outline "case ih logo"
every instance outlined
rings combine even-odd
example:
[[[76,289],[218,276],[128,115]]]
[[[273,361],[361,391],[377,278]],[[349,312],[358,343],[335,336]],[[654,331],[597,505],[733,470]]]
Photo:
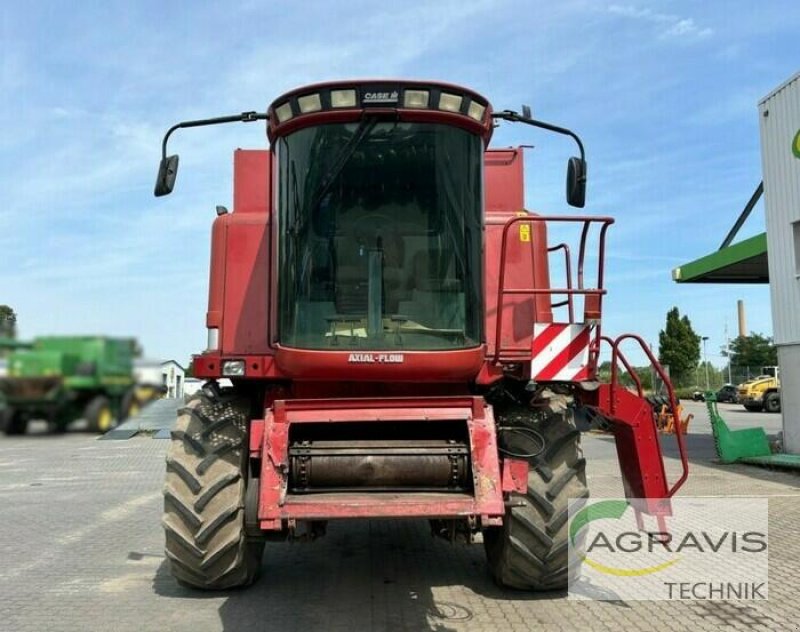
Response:
[[[404,354],[390,354],[382,353],[378,354],[368,353],[351,353],[349,356],[348,362],[353,363],[404,363]]]
[[[389,92],[366,92],[362,99],[362,103],[367,104],[394,103],[397,103],[399,98],[399,94],[397,90]]]

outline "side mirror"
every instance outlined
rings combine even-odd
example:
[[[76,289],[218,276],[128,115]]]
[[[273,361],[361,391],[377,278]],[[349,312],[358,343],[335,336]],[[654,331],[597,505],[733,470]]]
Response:
[[[167,195],[171,193],[174,187],[175,181],[177,174],[179,159],[178,155],[172,155],[161,159],[156,182],[154,193],[156,197]]]
[[[585,206],[587,172],[587,166],[585,161],[576,157],[571,157],[568,162],[566,184],[566,196],[568,204],[573,207],[582,208]]]

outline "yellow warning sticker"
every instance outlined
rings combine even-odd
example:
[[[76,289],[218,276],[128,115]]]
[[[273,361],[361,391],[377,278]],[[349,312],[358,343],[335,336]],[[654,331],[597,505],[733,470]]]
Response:
[[[521,242],[531,242],[531,237],[530,224],[519,224],[519,236]]]

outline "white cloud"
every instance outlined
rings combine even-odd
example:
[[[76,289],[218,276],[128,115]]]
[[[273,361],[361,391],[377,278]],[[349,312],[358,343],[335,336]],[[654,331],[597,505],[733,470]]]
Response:
[[[608,7],[609,13],[658,25],[658,36],[662,39],[687,39],[696,40],[708,37],[713,34],[713,29],[697,25],[693,18],[680,16],[666,13],[656,12],[648,8],[639,8],[632,5],[619,5],[613,4]]]
[[[692,18],[679,19],[679,20],[671,25],[662,35],[664,37],[676,37],[689,36],[699,38],[710,36],[713,32],[710,27],[701,28],[697,26]]]

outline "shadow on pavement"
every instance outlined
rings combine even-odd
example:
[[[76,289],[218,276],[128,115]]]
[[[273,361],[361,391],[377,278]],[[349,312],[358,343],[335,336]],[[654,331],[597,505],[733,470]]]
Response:
[[[225,599],[218,608],[222,629],[228,631],[248,629],[315,630],[428,630],[446,632],[474,617],[470,604],[457,603],[445,597],[434,599],[432,586],[462,585],[467,577],[460,577],[453,570],[465,558],[445,542],[434,542],[428,534],[426,523],[369,521],[362,523],[341,524],[330,527],[326,537],[314,543],[267,543],[261,577],[253,586],[236,590],[206,593],[179,586],[170,575],[167,560],[162,562],[153,579],[153,591],[160,596],[181,599]],[[473,547],[480,553],[482,562],[482,547]],[[468,575],[475,575],[470,567]]]
[[[472,625],[483,627],[492,619],[493,602],[559,601],[566,600],[566,591],[536,593],[501,589],[491,580],[482,545],[456,545],[431,537],[426,521],[373,521],[330,524],[327,537],[312,543],[271,543],[266,546],[261,579],[251,587],[217,593],[207,593],[181,587],[170,577],[167,561],[162,562],[153,580],[153,591],[160,596],[176,599],[223,599],[218,611],[223,629],[229,631],[249,629],[314,630],[345,630],[352,632],[363,630],[427,630],[444,632]],[[552,619],[530,617],[525,623],[531,629],[552,624]],[[628,608],[624,602],[616,602],[617,606]]]

